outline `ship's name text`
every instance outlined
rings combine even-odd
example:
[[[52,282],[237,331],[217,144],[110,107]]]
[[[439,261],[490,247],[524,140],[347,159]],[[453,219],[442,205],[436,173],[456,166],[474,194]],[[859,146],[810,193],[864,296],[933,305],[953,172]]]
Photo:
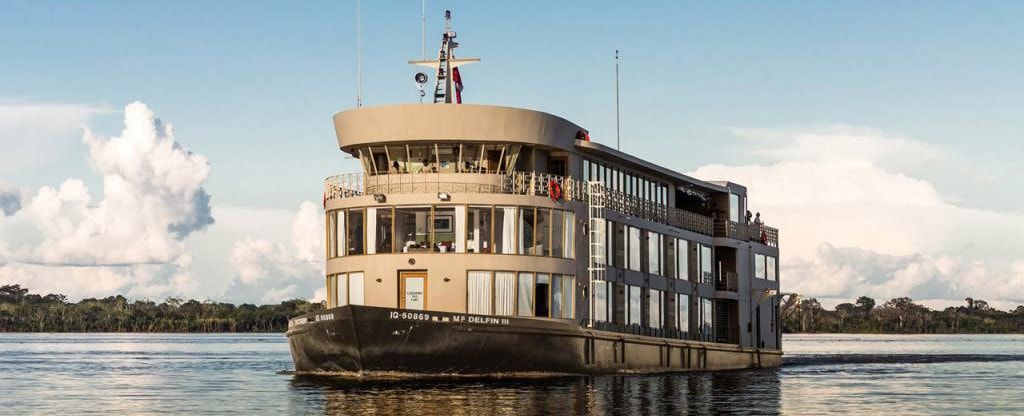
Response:
[[[433,315],[429,313],[420,312],[398,311],[392,311],[388,314],[390,319],[410,320],[426,321],[439,323],[476,324],[501,325],[510,325],[510,319],[506,318],[466,315],[455,315],[447,316]]]

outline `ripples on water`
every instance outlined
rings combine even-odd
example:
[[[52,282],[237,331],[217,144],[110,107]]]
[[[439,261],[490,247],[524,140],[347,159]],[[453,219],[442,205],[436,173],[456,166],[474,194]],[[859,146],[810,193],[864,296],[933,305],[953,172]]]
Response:
[[[488,415],[493,414],[813,414],[958,414],[970,412],[1024,414],[1024,336],[786,336],[787,362],[782,369],[644,376],[569,377],[540,379],[450,379],[365,381],[321,376],[297,376],[286,373],[292,368],[284,335],[54,334],[0,334],[0,414],[154,414],[161,413],[268,414]]]

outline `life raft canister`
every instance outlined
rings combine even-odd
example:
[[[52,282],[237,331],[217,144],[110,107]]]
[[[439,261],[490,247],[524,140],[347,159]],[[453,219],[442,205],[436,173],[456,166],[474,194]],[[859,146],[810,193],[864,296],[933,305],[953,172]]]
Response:
[[[562,198],[562,191],[561,187],[556,180],[552,179],[548,183],[548,190],[549,196],[552,200],[556,202]]]

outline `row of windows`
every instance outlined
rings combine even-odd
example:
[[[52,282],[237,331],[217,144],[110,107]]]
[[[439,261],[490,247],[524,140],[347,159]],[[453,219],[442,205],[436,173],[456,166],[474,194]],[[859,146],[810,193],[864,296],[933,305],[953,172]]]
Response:
[[[691,317],[697,324],[695,333],[704,338],[710,338],[713,333],[713,300],[709,298],[696,297],[696,307],[693,311],[694,315],[690,314],[690,295],[669,293],[654,289],[646,289],[638,286],[624,285],[623,296],[615,296],[615,285],[605,281],[593,281],[594,320],[600,322],[609,322],[653,328],[670,328],[689,333]],[[624,312],[621,322],[616,322],[615,311],[617,306],[622,307]],[[643,297],[645,290],[647,294],[646,306],[648,315],[644,317],[641,308],[645,307]],[[671,296],[675,296],[675,302],[669,302]],[[668,318],[671,311],[671,319]]]
[[[434,144],[405,144],[381,146],[375,146],[359,149],[359,153],[366,172],[373,174],[424,173],[494,173],[512,170],[516,166],[521,146],[517,145],[474,143],[436,143]]]
[[[755,254],[754,258],[755,260],[755,278],[765,279],[773,281],[777,280],[777,264],[775,256],[770,256],[759,254]]]
[[[360,272],[330,275],[326,277],[327,300],[327,308],[349,305],[364,305],[364,274]]]
[[[668,187],[661,182],[633,174],[626,170],[610,165],[583,158],[582,174],[584,181],[602,181],[605,187],[633,196],[664,205],[668,205]]]
[[[606,221],[605,228],[611,232],[606,232],[605,257],[607,266],[616,267],[679,279],[697,281],[701,283],[711,283],[713,279],[713,263],[711,246],[697,243],[610,221]],[[693,250],[693,262],[698,273],[694,276],[690,274],[691,246]]]
[[[472,314],[510,316],[530,316],[572,319],[574,315],[574,306],[575,281],[574,276],[568,275],[527,272],[495,271],[469,271],[467,277],[467,312]]]
[[[528,207],[477,206],[427,206],[423,207],[380,207],[336,210],[328,213],[327,235],[328,258],[362,254],[393,253],[478,253],[519,254],[567,258],[575,258],[575,217],[573,212],[556,209]]]

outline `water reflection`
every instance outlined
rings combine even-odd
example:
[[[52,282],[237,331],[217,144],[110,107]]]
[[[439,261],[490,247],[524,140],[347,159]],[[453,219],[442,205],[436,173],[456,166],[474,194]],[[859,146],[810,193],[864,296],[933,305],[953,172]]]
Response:
[[[526,415],[530,414],[651,415],[674,414],[778,414],[780,410],[780,383],[778,369],[718,373],[686,373],[665,375],[578,377],[531,379],[444,379],[414,380],[357,380],[318,376],[295,376],[290,384],[308,411],[310,402],[321,401],[324,415],[371,414],[392,415],[403,414],[459,416],[501,414]]]

